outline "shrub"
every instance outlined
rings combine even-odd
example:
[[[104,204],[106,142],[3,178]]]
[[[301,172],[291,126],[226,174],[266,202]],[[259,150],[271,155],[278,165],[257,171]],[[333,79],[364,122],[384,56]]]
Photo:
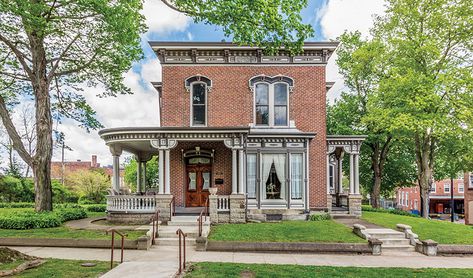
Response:
[[[87,215],[86,211],[82,208],[63,208],[65,209],[60,209],[55,212],[58,216],[60,218],[61,222],[64,222],[74,220],[82,219],[87,217]]]
[[[53,203],[77,203],[79,199],[79,195],[76,192],[72,191],[68,188],[56,180],[52,180],[52,193]]]
[[[0,203],[0,208],[34,208],[34,203],[18,202],[16,203]]]
[[[47,228],[56,227],[60,226],[63,222],[73,220],[81,219],[87,217],[87,214],[84,208],[78,207],[80,208],[64,208],[58,209],[52,212],[48,212],[36,213],[31,211],[25,212],[16,212],[12,214],[8,215],[0,215],[0,228],[7,229],[17,229],[22,230],[26,229]]]
[[[95,204],[102,203],[106,202],[106,196],[110,187],[110,181],[108,176],[98,171],[86,170],[81,170],[72,173],[68,175],[67,179],[68,183],[80,196],[80,202],[82,203],[91,202]]]
[[[419,215],[413,214],[409,212],[401,210],[395,209],[394,209],[374,208],[370,206],[362,206],[362,211],[376,212],[383,213],[388,213],[405,216],[414,217],[419,217]]]
[[[92,212],[105,212],[107,206],[102,204],[98,204],[94,205],[90,205],[86,207],[87,211]]]
[[[309,220],[311,221],[315,221],[330,220],[331,218],[330,214],[326,213],[323,213],[319,214],[314,214],[310,215]]]
[[[46,228],[55,227],[60,226],[62,222],[60,218],[57,214],[49,212],[47,213],[24,212],[19,214],[0,216],[0,228],[7,229],[17,229],[21,230],[25,229]]]

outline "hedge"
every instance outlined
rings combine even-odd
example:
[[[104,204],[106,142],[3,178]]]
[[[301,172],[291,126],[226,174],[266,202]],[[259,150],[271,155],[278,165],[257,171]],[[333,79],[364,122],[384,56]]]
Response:
[[[311,221],[315,221],[330,220],[331,218],[330,214],[326,213],[323,213],[319,214],[314,214],[310,215],[309,220]]]
[[[58,209],[52,212],[44,212],[40,213],[32,212],[19,212],[14,214],[8,215],[0,215],[0,228],[5,229],[16,229],[20,230],[42,228],[47,228],[56,227],[60,226],[63,222],[85,218],[87,217],[86,211],[82,208],[61,208],[63,209]]]
[[[12,202],[10,203],[0,202],[0,208],[34,208],[35,204],[34,203],[24,202]]]
[[[362,211],[377,212],[383,213],[387,213],[405,216],[414,217],[420,217],[419,215],[413,214],[409,212],[397,209],[388,209],[378,208],[374,208],[370,206],[362,206]]]
[[[86,207],[87,211],[92,212],[105,212],[107,207],[106,205],[98,204],[94,205],[90,205]]]

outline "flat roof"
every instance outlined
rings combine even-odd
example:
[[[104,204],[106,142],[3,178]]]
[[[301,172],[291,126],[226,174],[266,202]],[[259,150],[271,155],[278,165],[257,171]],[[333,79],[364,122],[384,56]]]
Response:
[[[178,50],[191,49],[206,49],[210,50],[215,49],[239,49],[243,50],[246,49],[250,50],[263,49],[263,47],[256,46],[242,45],[237,44],[232,42],[213,42],[177,41],[148,41],[149,44],[153,50],[162,49]],[[325,49],[334,51],[338,46],[339,42],[334,41],[332,42],[305,42],[303,46],[303,50],[316,50]],[[281,49],[285,49],[282,46]]]

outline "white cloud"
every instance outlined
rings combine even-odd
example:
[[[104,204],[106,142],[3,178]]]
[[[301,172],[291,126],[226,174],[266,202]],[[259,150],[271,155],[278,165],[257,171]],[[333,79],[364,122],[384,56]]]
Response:
[[[191,19],[183,14],[176,11],[170,8],[158,0],[146,0],[144,2],[142,14],[146,17],[146,24],[150,30],[147,32],[162,34],[166,34],[175,31],[183,31],[187,28],[191,21]]]
[[[141,76],[146,82],[157,82],[161,81],[162,77],[161,75],[162,69],[161,65],[158,59],[156,58],[152,58],[142,63]]]
[[[320,23],[322,28],[322,32],[326,39],[335,39],[346,30],[352,31],[359,30],[363,35],[368,35],[370,29],[373,25],[373,14],[383,14],[385,9],[384,1],[380,0],[329,0],[325,7],[324,6],[317,15],[320,19]]]
[[[351,31],[359,30],[365,36],[369,36],[369,30],[372,28],[375,14],[383,14],[385,10],[385,1],[381,0],[329,0],[321,9],[317,11],[315,17],[319,20],[325,40],[334,40],[346,30]],[[327,80],[336,82],[328,94],[328,99],[331,101],[340,96],[341,92],[348,89],[344,85],[343,77],[338,72],[338,68],[336,64],[337,55],[335,53],[330,59],[327,68]]]

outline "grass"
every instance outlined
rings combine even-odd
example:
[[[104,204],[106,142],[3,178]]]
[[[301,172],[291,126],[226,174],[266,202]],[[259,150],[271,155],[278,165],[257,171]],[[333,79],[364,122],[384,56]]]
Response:
[[[48,228],[34,229],[26,230],[22,230],[0,229],[0,237],[7,238],[57,238],[80,239],[110,239],[110,235],[106,235],[105,231],[93,230],[76,230],[61,226],[62,227]],[[126,239],[134,240],[146,233],[146,231],[136,231],[123,231],[128,235]]]
[[[338,242],[361,243],[366,241],[356,236],[348,227],[330,220],[323,220],[321,221],[286,221],[275,223],[258,223],[236,224],[225,224],[213,226],[208,240],[223,241],[265,242]]]
[[[362,218],[367,221],[384,227],[395,229],[397,224],[405,224],[411,226],[414,233],[418,234],[421,240],[431,239],[442,244],[473,244],[473,226],[470,226],[443,221],[435,220],[430,220],[422,218],[404,216],[391,214],[365,211],[362,215]]]
[[[207,262],[193,264],[189,269],[185,276],[187,278],[204,278],[249,277],[296,277],[300,278],[307,277],[339,277],[343,278],[352,277],[384,277],[389,278],[408,277],[425,278],[448,277],[469,277],[473,276],[473,269],[444,269],[424,268],[420,269],[402,268],[379,268],[357,267],[340,267],[318,266],[288,265],[252,264],[222,263],[212,263]]]
[[[110,262],[88,261],[69,260],[53,259],[48,259],[45,263],[41,265],[36,268],[26,270],[18,275],[12,277],[20,277],[24,278],[33,277],[93,277],[99,277],[105,273],[110,269]],[[0,269],[3,270],[12,269],[25,261],[15,261],[17,262],[6,264],[0,264]],[[82,267],[81,264],[85,262],[92,262],[97,264],[93,267]]]
[[[7,215],[16,213],[27,212],[32,212],[35,210],[32,208],[0,208],[0,215]],[[107,213],[103,212],[91,212],[86,210],[87,216],[90,217],[101,217],[101,216],[105,217]]]

